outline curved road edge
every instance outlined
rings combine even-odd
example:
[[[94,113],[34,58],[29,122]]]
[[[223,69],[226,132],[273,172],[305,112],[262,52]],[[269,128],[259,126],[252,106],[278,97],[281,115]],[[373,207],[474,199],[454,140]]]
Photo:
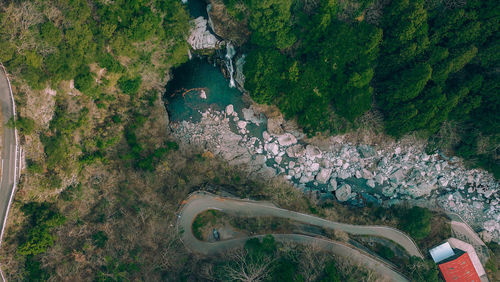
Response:
[[[16,129],[4,126],[1,157],[1,170],[0,193],[0,220],[2,225],[0,235],[0,248],[1,246],[10,208],[12,203],[16,188],[18,172],[19,170],[18,163],[20,151],[18,145],[18,135]],[[4,66],[0,62],[0,101],[2,109],[3,121],[2,121],[4,125],[12,118],[16,118],[16,112],[13,94],[9,78]],[[2,270],[1,269],[1,262],[0,265],[0,274],[2,281],[6,281]]]
[[[359,226],[334,222],[308,215],[282,209],[265,203],[261,204],[254,201],[220,197],[204,192],[194,192],[182,204],[178,213],[177,226],[183,244],[192,251],[205,254],[219,253],[233,248],[242,246],[249,238],[264,237],[262,235],[216,242],[203,242],[196,239],[192,233],[192,223],[198,214],[208,209],[215,209],[248,216],[257,216],[268,215],[287,218],[332,229],[340,229],[352,234],[374,235],[389,238],[399,244],[409,252],[421,257],[420,252],[415,244],[412,248],[413,240],[397,229],[380,226]],[[325,239],[296,234],[272,234],[278,241],[291,241],[310,244],[319,244],[340,256],[348,257],[380,274],[385,277],[389,277],[395,281],[408,281],[405,277],[394,268],[378,258],[371,255],[350,245]],[[380,233],[382,231],[388,234]]]

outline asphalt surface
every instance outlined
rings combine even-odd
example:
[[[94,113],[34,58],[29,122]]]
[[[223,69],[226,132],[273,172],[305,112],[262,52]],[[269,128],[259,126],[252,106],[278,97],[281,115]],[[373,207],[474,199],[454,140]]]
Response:
[[[273,204],[219,197],[205,193],[195,193],[184,202],[179,214],[177,226],[181,234],[181,239],[187,248],[195,252],[206,254],[216,254],[244,245],[248,238],[233,239],[215,242],[205,242],[197,240],[192,233],[192,223],[197,215],[203,211],[211,209],[220,210],[230,214],[244,216],[274,216],[289,219],[330,229],[341,230],[351,234],[360,235],[371,235],[389,239],[400,245],[411,255],[423,257],[415,243],[404,233],[394,228],[382,226],[359,226],[334,222],[312,216],[275,207]],[[394,281],[408,281],[405,277],[394,269],[377,258],[347,244],[298,234],[273,234],[277,241],[291,241],[299,243],[319,244],[322,248],[326,248],[337,255],[346,257],[375,271],[382,276]]]
[[[17,145],[15,129],[9,128],[5,125],[14,115],[14,112],[9,83],[3,68],[0,66],[0,105],[1,103],[3,129],[1,155],[1,171],[0,194],[0,223],[2,224],[1,235],[3,234],[11,196],[13,191],[16,178]]]
[[[13,99],[9,83],[5,71],[1,65],[0,67],[0,100],[2,115],[3,128],[1,146],[1,170],[0,193],[0,222],[1,226],[0,243],[3,237],[6,222],[16,183],[17,165],[17,137],[15,129],[6,127],[5,124],[13,117],[15,112]],[[5,280],[2,272],[2,280]]]

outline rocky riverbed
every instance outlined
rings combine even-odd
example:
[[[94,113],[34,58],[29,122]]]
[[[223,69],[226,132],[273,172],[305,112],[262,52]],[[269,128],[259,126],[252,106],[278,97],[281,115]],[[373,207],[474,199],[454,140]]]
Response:
[[[359,205],[369,202],[387,205],[396,204],[404,200],[431,208],[438,206],[446,211],[459,214],[478,230],[484,230],[483,234],[486,239],[492,238],[498,242],[500,235],[500,205],[499,184],[490,173],[478,169],[468,170],[462,164],[461,160],[454,157],[450,158],[437,154],[430,155],[426,154],[422,145],[415,145],[395,142],[393,146],[381,148],[362,144],[355,145],[338,138],[333,138],[320,148],[307,142],[304,134],[298,130],[285,131],[285,120],[281,117],[268,118],[262,113],[257,113],[251,108],[235,109],[233,105],[229,105],[223,110],[219,111],[211,109],[201,113],[202,118],[199,122],[185,121],[170,124],[173,132],[182,145],[195,146],[220,156],[234,165],[242,165],[250,172],[263,177],[283,177],[292,182],[299,189],[306,191],[316,191],[322,197],[331,197],[343,202]]]

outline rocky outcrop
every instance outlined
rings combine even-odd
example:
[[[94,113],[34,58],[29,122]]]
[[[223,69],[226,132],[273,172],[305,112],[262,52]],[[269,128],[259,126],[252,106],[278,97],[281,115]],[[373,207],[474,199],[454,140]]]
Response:
[[[227,9],[224,4],[222,0],[210,0],[210,4],[207,10],[214,32],[219,36],[234,43],[239,46],[243,44],[248,40],[250,33],[246,20],[239,21],[229,15]]]
[[[201,16],[193,20],[193,27],[187,40],[190,45],[194,50],[215,49],[219,49],[223,43],[218,39],[208,30],[207,25],[208,23],[206,19]]]
[[[425,205],[431,208],[439,207],[447,211],[458,213],[471,225],[496,241],[500,240],[500,226],[494,223],[500,222],[500,204],[499,183],[489,174],[482,170],[467,170],[460,162],[448,160],[437,154],[427,155],[422,147],[397,143],[389,147],[379,148],[363,145],[355,145],[345,142],[332,143],[327,146],[317,146],[305,143],[300,132],[292,131],[285,132],[286,124],[281,116],[271,118],[266,121],[255,109],[238,109],[227,105],[225,112],[210,111],[203,114],[203,120],[199,123],[185,122],[172,126],[178,139],[188,144],[202,144],[204,148],[220,155],[232,163],[248,166],[252,173],[265,173],[269,177],[277,174],[291,181],[299,188],[305,191],[316,189],[321,191],[325,197],[334,197],[343,202],[358,203],[369,200],[390,205],[403,201]],[[250,124],[263,130],[254,136],[248,129]],[[231,132],[231,127],[238,132]]]
[[[276,116],[278,117],[269,118],[267,124],[267,130],[270,134],[275,135],[280,135],[284,133],[284,131],[282,127],[284,120],[282,116]]]
[[[245,76],[243,72],[243,69],[245,62],[246,55],[244,54],[242,55],[236,59],[236,67],[235,80],[239,86],[244,87],[245,80]]]

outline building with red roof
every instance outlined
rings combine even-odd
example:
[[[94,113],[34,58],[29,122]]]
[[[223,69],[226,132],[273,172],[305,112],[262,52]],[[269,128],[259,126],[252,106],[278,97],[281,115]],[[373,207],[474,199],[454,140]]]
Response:
[[[465,252],[457,257],[452,258],[441,263],[439,265],[440,270],[446,282],[479,282],[481,281],[471,260],[467,252]]]

